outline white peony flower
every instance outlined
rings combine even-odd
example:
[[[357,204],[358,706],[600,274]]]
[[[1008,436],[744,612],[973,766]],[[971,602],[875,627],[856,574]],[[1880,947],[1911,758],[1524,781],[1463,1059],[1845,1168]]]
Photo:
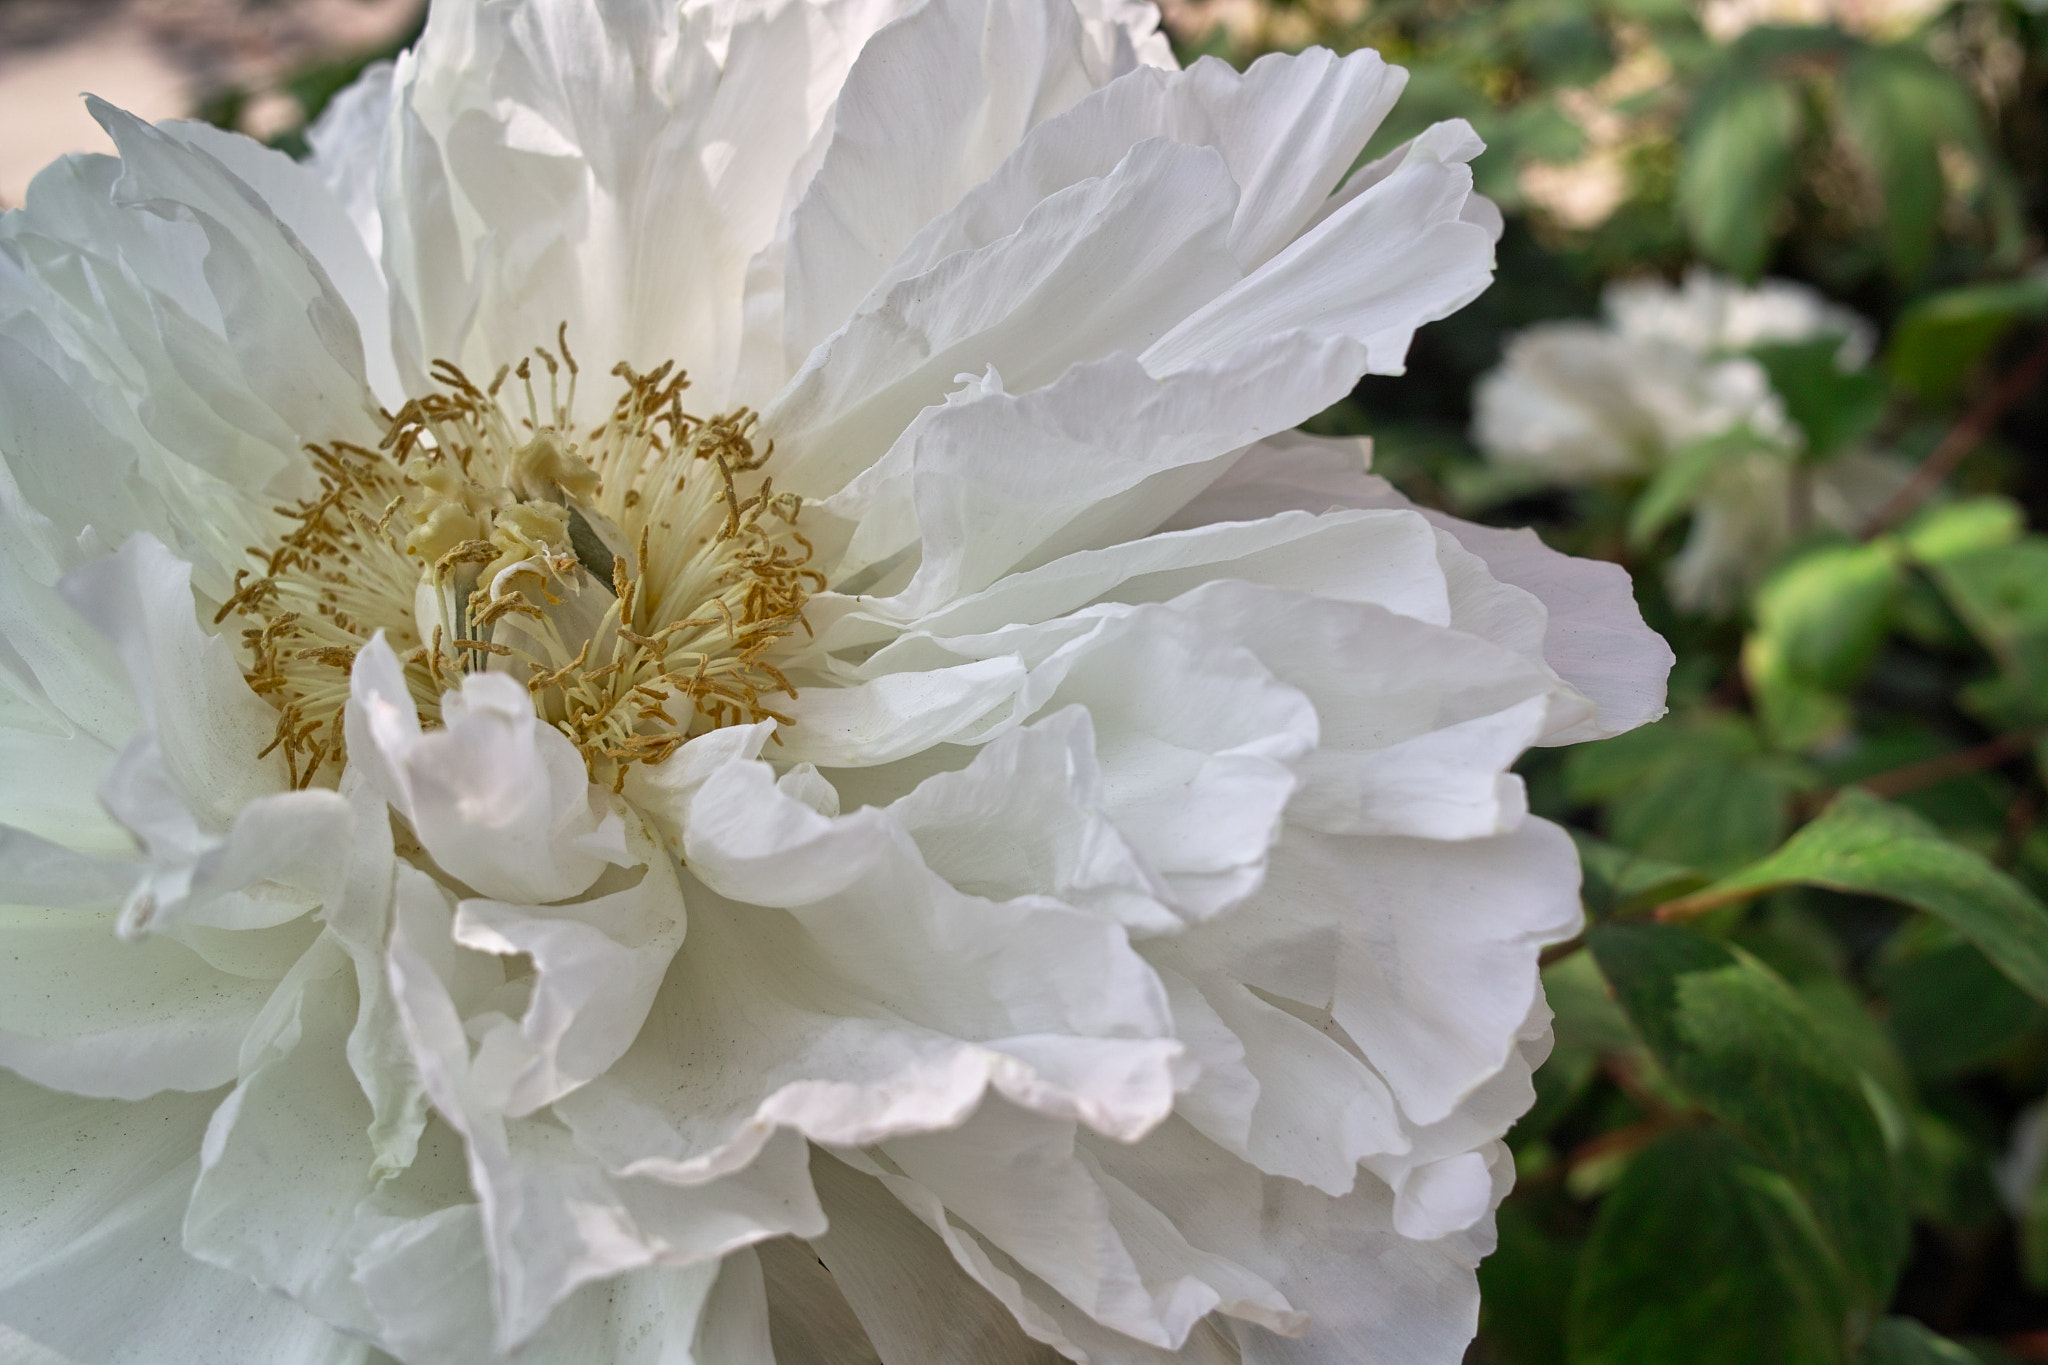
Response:
[[[1657,716],[1670,653],[1640,622],[1622,571],[1405,507],[1348,446],[1285,435],[1487,285],[1496,215],[1470,191],[1471,132],[1452,123],[1345,177],[1403,80],[1368,51],[1174,69],[1147,7],[1082,0],[795,0],[767,4],[449,0],[416,50],[342,96],[304,166],[215,130],[96,110],[121,153],[56,163],[0,226],[0,699],[4,1114],[0,1343],[79,1362],[853,1362],[1452,1362],[1474,1330],[1477,1262],[1511,1171],[1500,1142],[1548,1045],[1535,955],[1580,922],[1570,841],[1528,813],[1510,765],[1522,748],[1608,735]]]
[[[1745,352],[1760,346],[1841,339],[1834,361],[1844,372],[1862,368],[1871,356],[1874,332],[1866,321],[1798,284],[1768,280],[1751,290],[1698,268],[1676,289],[1657,281],[1624,282],[1607,289],[1604,322],[1570,321],[1536,324],[1511,338],[1501,364],[1479,381],[1474,393],[1474,438],[1489,459],[1561,482],[1678,477],[1693,515],[1691,533],[1668,570],[1673,599],[1688,609],[1726,610],[1809,522],[1846,532],[1859,530],[1900,485],[1908,471],[1891,459],[1857,449],[1801,469],[1801,440],[1763,366]],[[1711,467],[1673,468],[1704,455]]]

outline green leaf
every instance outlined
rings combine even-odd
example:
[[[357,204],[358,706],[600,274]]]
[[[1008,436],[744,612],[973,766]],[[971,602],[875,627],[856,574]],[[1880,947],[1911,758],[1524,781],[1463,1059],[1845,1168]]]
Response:
[[[1898,1173],[1860,1072],[1827,1045],[1825,1031],[1787,984],[1755,959],[1703,935],[1667,925],[1602,925],[1588,937],[1595,956],[1632,1021],[1674,1082],[1758,1151],[1803,1194],[1864,1304],[1885,1303],[1906,1251],[1907,1223]]]
[[[1565,1333],[1575,1262],[1572,1246],[1549,1237],[1522,1206],[1512,1202],[1501,1207],[1497,1219],[1498,1247],[1479,1267],[1483,1335],[1507,1349],[1516,1365],[1566,1365]]]
[[[2048,271],[2017,280],[1949,290],[1922,298],[1905,310],[1896,325],[1885,363],[1895,382],[1924,399],[1937,402],[1949,399],[2014,325],[2024,319],[2048,316]]]
[[[1758,593],[1755,607],[1759,634],[1778,643],[1785,665],[1804,678],[1829,688],[1844,688],[1856,682],[1885,636],[1902,577],[1897,549],[1885,540],[1867,544],[1826,546],[1802,556],[1772,577]]]
[[[1807,343],[1762,345],[1749,352],[1764,367],[1787,412],[1806,439],[1804,458],[1817,463],[1869,434],[1883,415],[1889,396],[1882,376],[1867,369],[1844,369],[1839,362],[1842,338],[1824,337]]]
[[[1910,555],[1917,561],[1931,565],[1974,552],[2008,545],[2022,537],[2025,521],[2024,510],[2012,499],[2000,496],[1985,496],[1938,505],[1920,514],[1899,535]]]
[[[1604,1199],[1580,1264],[1571,1304],[1570,1337],[1572,1365],[1727,1365],[1731,1362],[1770,1362],[1774,1365],[1837,1365],[1844,1359],[1844,1296],[1838,1279],[1783,1179],[1761,1165],[1729,1134],[1709,1128],[1670,1133],[1634,1157],[1619,1185]]]
[[[1847,704],[1838,697],[1856,682],[1887,635],[1904,580],[1897,547],[1882,539],[1868,544],[1827,546],[1799,558],[1774,575],[1759,592],[1756,601],[1757,629],[1745,643],[1742,666],[1767,726],[1781,747],[1798,750],[1830,738],[1847,722]]]
[[[1687,137],[1679,173],[1678,202],[1681,216],[1702,255],[1745,279],[1758,276],[1769,258],[1777,218],[1793,179],[1795,150],[1805,131],[1805,115],[1799,90],[1790,82],[1769,77],[1731,82],[1702,107]]]
[[[1590,913],[1601,917],[1665,900],[1701,886],[1710,880],[1691,868],[1662,861],[1594,838],[1579,831],[1570,831],[1579,851],[1584,882],[1583,895]]]
[[[1743,427],[1682,445],[1660,469],[1637,498],[1631,510],[1628,531],[1629,543],[1639,548],[1649,545],[1658,534],[1686,511],[1703,485],[1717,470],[1766,446],[1753,432]]]
[[[1793,795],[1805,780],[1801,769],[1766,753],[1749,723],[1735,716],[1696,713],[1569,752],[1565,764],[1568,788],[1575,799],[1606,804],[1608,837],[1615,843],[1654,860],[1720,875],[1761,856],[1782,839]]]
[[[1875,975],[1887,1007],[1887,1023],[1909,1068],[1924,1079],[1943,1079],[1990,1066],[2048,1019],[2048,1011],[1999,972],[1979,949],[1968,943],[1954,942],[1882,964]]]
[[[1595,1052],[1618,1052],[1640,1047],[1640,1041],[1627,1018],[1613,998],[1592,956],[1581,951],[1554,963],[1541,971],[1546,998],[1553,1012],[1553,1026],[1558,1045],[1580,1048]]]
[[[1963,696],[1970,709],[1993,725],[2016,728],[2048,721],[2048,537],[2030,535],[2007,544],[1950,556],[1930,566],[1930,575],[1970,631],[1985,645],[1999,665],[2000,677],[1971,687]]]
[[[1862,155],[1883,195],[1886,255],[1894,275],[1907,279],[1921,274],[1931,256],[1946,194],[1939,154],[1944,144],[1976,151],[1984,142],[1971,95],[1954,77],[1922,53],[1910,47],[1864,48],[1846,63],[1839,82],[1841,116],[1850,138]]]
[[[1804,884],[1900,901],[1939,917],[1983,951],[2005,974],[2038,1000],[2048,1001],[2048,909],[2025,888],[1977,854],[1950,841],[1919,816],[1853,786],[1842,791],[1824,813],[1771,855],[1699,892],[1666,904],[1662,914],[1681,915],[1748,898],[1785,885]]]
[[[1877,1322],[1867,1339],[1861,1365],[1981,1365],[1978,1357],[1956,1343],[1939,1336],[1911,1318],[1887,1317]]]

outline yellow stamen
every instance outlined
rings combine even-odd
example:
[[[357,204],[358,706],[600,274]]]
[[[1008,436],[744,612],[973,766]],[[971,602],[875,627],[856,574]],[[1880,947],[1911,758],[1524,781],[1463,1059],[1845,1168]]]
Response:
[[[500,371],[482,390],[448,360],[432,364],[437,390],[406,401],[374,450],[343,442],[307,447],[321,493],[281,512],[289,527],[272,548],[250,550],[260,568],[238,573],[216,620],[243,615],[248,683],[281,711],[270,749],[282,749],[295,785],[304,787],[345,762],[341,717],[357,652],[382,628],[399,658],[424,723],[438,724],[441,695],[469,672],[501,667],[525,674],[539,714],[581,749],[594,780],[621,783],[629,765],[661,763],[695,733],[775,716],[763,698],[797,691],[769,656],[779,642],[808,627],[802,609],[824,577],[809,567],[812,545],[792,529],[802,505],[760,473],[773,444],[753,445],[757,416],[748,409],[698,419],[680,405],[688,379],[669,361],[646,373],[613,367],[625,390],[605,422],[580,434],[573,413],[579,368],[561,331],[554,351],[536,350],[548,380],[542,403],[530,357]],[[527,409],[516,421],[497,400],[509,376],[518,378]]]

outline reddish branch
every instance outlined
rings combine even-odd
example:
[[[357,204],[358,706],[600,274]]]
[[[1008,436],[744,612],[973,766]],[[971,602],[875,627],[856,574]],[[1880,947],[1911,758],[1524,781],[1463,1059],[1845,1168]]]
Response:
[[[2005,734],[1973,747],[1909,764],[1860,780],[1857,784],[1877,795],[1888,799],[1969,773],[1996,766],[2026,752],[2036,739],[2037,732],[2031,730]]]
[[[2044,340],[1999,383],[1991,389],[1950,431],[1914,472],[1905,485],[1877,512],[1862,531],[1866,540],[1891,527],[1921,504],[1991,432],[1999,420],[2048,374],[2048,337]]]

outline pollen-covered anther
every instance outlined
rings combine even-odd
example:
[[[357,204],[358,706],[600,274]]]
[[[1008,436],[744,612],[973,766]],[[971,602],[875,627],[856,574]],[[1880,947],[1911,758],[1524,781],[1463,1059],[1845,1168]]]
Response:
[[[604,423],[582,430],[573,419],[579,368],[560,334],[555,347],[503,369],[483,388],[448,361],[435,362],[437,389],[400,407],[376,450],[341,442],[309,447],[322,492],[281,512],[288,528],[273,547],[251,551],[260,568],[240,575],[217,620],[241,614],[249,684],[281,711],[275,738],[299,787],[337,773],[344,759],[341,718],[356,652],[381,629],[401,660],[424,722],[438,721],[441,696],[470,671],[507,671],[528,684],[540,716],[579,745],[594,779],[619,784],[631,763],[660,763],[696,732],[774,717],[773,697],[796,692],[774,660],[778,643],[805,629],[804,605],[823,577],[808,567],[811,545],[795,530],[801,499],[775,491],[765,470],[773,445],[754,446],[755,415],[746,409],[699,419],[681,407],[687,378],[669,362],[643,374],[622,363],[612,370],[624,389]],[[525,400],[516,419],[499,397],[514,378]],[[537,393],[535,357],[545,371],[545,394]]]

